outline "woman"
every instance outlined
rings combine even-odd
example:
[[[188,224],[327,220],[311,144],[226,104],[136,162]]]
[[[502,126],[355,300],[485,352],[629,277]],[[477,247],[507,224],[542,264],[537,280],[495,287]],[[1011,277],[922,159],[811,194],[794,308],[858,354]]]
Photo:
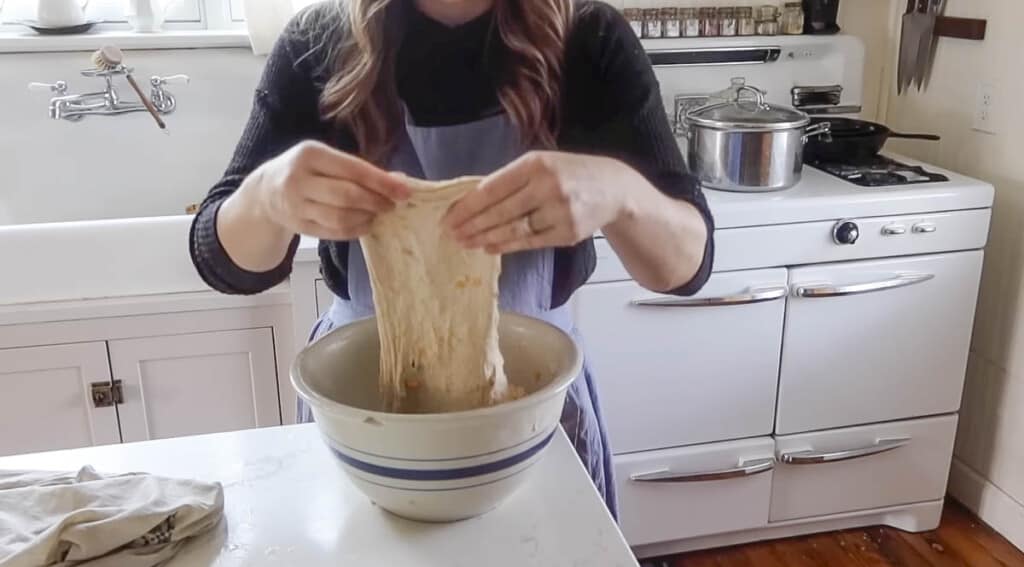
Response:
[[[596,265],[592,233],[602,231],[636,281],[654,291],[683,295],[695,293],[707,280],[712,264],[712,218],[697,184],[688,174],[668,124],[655,77],[644,52],[627,23],[608,5],[567,0],[351,0],[313,6],[292,20],[269,56],[247,127],[224,177],[213,187],[194,220],[190,245],[196,267],[209,286],[227,293],[259,293],[287,278],[300,233],[320,238],[321,272],[336,298],[330,312],[317,324],[313,338],[347,321],[373,314],[371,290],[358,238],[367,233],[375,217],[410,195],[400,174],[436,180],[466,175],[487,175],[479,188],[454,204],[442,222],[463,245],[503,255],[500,307],[548,320],[572,332],[566,301],[588,278]],[[587,371],[572,384],[561,422],[611,510],[616,511],[609,450],[592,378]],[[300,420],[311,420],[308,409],[300,406]]]

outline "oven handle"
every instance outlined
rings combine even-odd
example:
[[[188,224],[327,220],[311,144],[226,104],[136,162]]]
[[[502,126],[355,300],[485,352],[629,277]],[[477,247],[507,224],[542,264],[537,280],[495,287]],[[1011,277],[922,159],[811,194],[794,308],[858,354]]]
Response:
[[[890,451],[905,446],[912,440],[908,437],[879,439],[871,446],[831,452],[818,452],[810,450],[787,453],[783,453],[779,456],[779,460],[784,463],[794,465],[802,465],[826,463],[857,459]]]
[[[634,482],[669,483],[682,483],[724,480],[747,477],[767,472],[773,470],[775,466],[775,458],[767,458],[741,462],[739,467],[707,472],[691,473],[675,473],[666,468],[649,472],[632,474],[629,478]]]
[[[752,304],[772,301],[780,299],[786,296],[789,290],[785,285],[776,287],[752,289],[744,293],[728,296],[696,298],[661,297],[657,298],[633,300],[631,305],[640,306],[669,307],[700,307],[731,306]]]
[[[934,278],[934,274],[905,274],[886,280],[842,286],[824,285],[803,285],[795,287],[795,294],[800,297],[809,298],[824,298],[863,294],[905,287],[922,283]]]

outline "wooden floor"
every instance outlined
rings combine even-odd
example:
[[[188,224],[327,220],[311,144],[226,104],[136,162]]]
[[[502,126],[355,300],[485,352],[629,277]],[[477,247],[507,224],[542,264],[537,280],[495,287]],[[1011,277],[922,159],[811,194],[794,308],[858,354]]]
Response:
[[[870,567],[962,566],[975,567],[1024,567],[1024,554],[956,502],[950,500],[946,507],[942,523],[936,531],[919,534],[912,534],[889,528],[874,527],[698,552],[652,561],[643,565],[671,567]]]

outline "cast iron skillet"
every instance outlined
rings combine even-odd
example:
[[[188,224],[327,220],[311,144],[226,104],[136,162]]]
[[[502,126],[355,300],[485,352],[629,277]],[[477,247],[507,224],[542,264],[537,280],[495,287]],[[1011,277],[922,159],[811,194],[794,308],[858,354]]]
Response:
[[[808,139],[804,146],[804,161],[847,161],[871,158],[880,152],[889,138],[914,139],[936,141],[940,140],[940,136],[929,134],[907,134],[894,132],[882,124],[861,120],[833,117],[812,117],[811,124],[829,122],[831,125],[830,136],[819,136]]]

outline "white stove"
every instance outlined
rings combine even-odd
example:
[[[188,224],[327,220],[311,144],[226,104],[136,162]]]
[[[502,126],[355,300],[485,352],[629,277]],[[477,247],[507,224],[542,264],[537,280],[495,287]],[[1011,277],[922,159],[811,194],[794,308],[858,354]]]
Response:
[[[705,191],[716,221],[714,275],[697,297],[681,298],[649,293],[633,282],[606,242],[598,239],[598,271],[574,299],[575,315],[599,386],[615,459],[623,532],[640,557],[879,523],[919,532],[936,526],[941,514],[994,195],[992,185],[902,156],[890,155],[905,168],[919,168],[909,184],[865,186],[806,164],[798,186],[771,194]],[[854,37],[800,37],[769,38],[666,40],[647,43],[670,115],[677,94],[698,97],[726,88],[734,76],[768,91],[770,103],[790,104],[794,87],[822,87],[840,95],[815,111],[857,116],[861,104],[863,48]]]

